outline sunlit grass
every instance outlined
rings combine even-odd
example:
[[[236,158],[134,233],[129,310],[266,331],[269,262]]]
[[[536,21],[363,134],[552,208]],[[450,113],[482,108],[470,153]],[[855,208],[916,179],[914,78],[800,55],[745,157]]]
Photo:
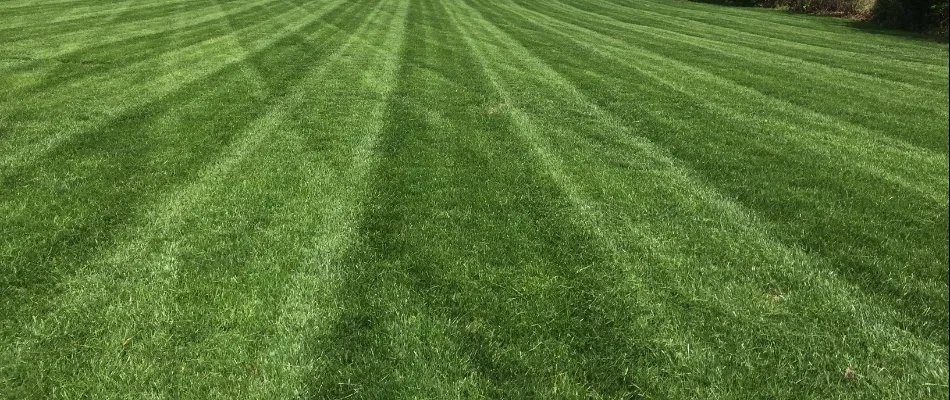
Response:
[[[858,30],[846,21],[669,0],[459,0],[42,1],[0,2],[0,397],[9,398],[947,398],[948,341],[948,45]]]

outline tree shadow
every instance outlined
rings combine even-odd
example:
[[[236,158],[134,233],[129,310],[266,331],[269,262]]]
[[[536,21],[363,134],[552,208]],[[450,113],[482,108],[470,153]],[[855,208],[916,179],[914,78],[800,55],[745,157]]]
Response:
[[[948,38],[946,32],[941,34],[932,32],[909,30],[890,27],[870,19],[852,20],[847,24],[850,28],[875,35],[884,35],[897,37],[905,40],[948,44]]]

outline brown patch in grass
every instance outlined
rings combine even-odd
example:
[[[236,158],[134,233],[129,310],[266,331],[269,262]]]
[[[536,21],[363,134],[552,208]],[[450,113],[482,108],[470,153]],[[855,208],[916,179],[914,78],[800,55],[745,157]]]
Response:
[[[847,380],[851,380],[855,378],[855,370],[849,367],[847,367],[844,372],[844,379]]]
[[[768,291],[765,295],[766,299],[771,300],[769,301],[777,302],[784,301],[785,299],[785,295],[779,292],[773,291],[769,292]]]

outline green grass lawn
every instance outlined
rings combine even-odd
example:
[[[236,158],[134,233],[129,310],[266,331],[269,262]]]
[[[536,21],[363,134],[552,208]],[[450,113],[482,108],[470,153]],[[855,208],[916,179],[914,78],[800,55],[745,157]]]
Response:
[[[80,398],[107,399],[361,398],[938,399],[948,397],[948,46],[912,36],[856,29],[849,21],[669,0],[126,0],[2,0],[0,4],[0,399]]]

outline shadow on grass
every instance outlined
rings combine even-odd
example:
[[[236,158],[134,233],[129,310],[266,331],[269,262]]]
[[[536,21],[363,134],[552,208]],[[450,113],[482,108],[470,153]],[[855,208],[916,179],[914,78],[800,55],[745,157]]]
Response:
[[[905,40],[931,42],[946,44],[948,43],[947,33],[936,33],[930,32],[905,30],[894,28],[890,28],[879,23],[869,20],[853,20],[848,23],[848,27],[867,33],[878,35],[885,35],[897,37]]]
[[[690,0],[694,2],[718,6],[735,7],[747,9],[768,9],[778,11],[783,11],[788,14],[827,18],[832,18],[844,21],[846,26],[865,32],[878,35],[886,35],[893,36],[908,40],[948,43],[947,29],[939,30],[913,29],[904,29],[889,25],[871,17],[879,14],[873,10],[865,16],[845,12],[825,11],[807,12],[795,11],[786,6],[775,5],[775,0]]]

